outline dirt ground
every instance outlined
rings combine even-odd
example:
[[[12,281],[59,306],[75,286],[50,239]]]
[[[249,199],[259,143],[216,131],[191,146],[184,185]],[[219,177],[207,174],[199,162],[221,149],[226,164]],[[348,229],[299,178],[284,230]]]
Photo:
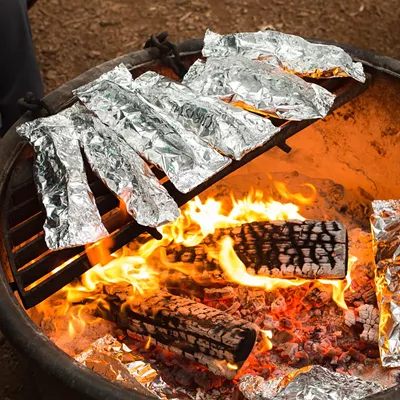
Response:
[[[366,49],[371,49],[389,56],[400,58],[400,0],[355,0],[351,1],[339,0],[252,0],[155,0],[151,1],[115,0],[39,0],[30,12],[33,36],[47,91],[49,91],[94,66],[117,56],[140,49],[151,33],[158,33],[165,30],[169,32],[171,41],[180,41],[185,39],[202,37],[207,28],[223,33],[238,31],[252,31],[269,27],[286,32],[310,37],[333,40],[354,45]]]
[[[372,50],[400,59],[400,0],[356,0],[352,1],[338,0],[268,0],[241,1],[237,0],[157,0],[151,1],[115,0],[39,0],[30,12],[33,37],[47,92],[94,66],[119,55],[140,49],[150,34],[168,30],[171,42],[202,37],[207,28],[223,33],[271,28],[308,37],[334,40]],[[0,399],[11,400],[40,400],[25,363],[19,360],[14,350],[0,334]]]

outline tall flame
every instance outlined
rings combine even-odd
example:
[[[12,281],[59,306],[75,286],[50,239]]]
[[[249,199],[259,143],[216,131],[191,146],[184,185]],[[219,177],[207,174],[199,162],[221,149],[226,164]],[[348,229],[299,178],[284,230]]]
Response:
[[[290,203],[283,204],[271,198],[263,199],[263,192],[256,190],[249,193],[245,198],[238,200],[231,196],[231,206],[211,198],[203,202],[197,197],[188,203],[177,220],[160,228],[163,237],[160,241],[151,239],[134,249],[124,248],[116,254],[109,254],[112,243],[105,241],[101,242],[92,253],[91,260],[95,264],[111,257],[112,261],[103,267],[99,263],[83,275],[79,284],[70,284],[57,293],[53,298],[43,302],[35,309],[45,315],[59,316],[68,315],[68,331],[72,339],[83,332],[87,323],[93,323],[97,319],[91,315],[99,305],[107,309],[105,286],[116,292],[121,285],[129,288],[126,303],[137,302],[144,296],[150,295],[159,289],[160,274],[159,265],[170,266],[162,255],[162,249],[173,242],[178,245],[193,246],[198,244],[207,236],[219,228],[233,227],[244,223],[256,221],[293,219],[304,220],[297,205]],[[311,281],[304,279],[291,280],[250,275],[233,249],[233,240],[228,236],[221,240],[218,251],[209,257],[217,257],[228,281],[246,286],[261,288],[268,291],[302,285]],[[349,274],[344,281],[319,280],[317,284],[331,286],[333,299],[342,309],[347,309],[343,294],[350,285],[350,269],[354,259],[349,262]],[[311,184],[304,185],[311,194],[308,198],[300,193],[291,194],[282,182],[275,182],[275,188],[284,199],[293,200],[302,205],[314,202],[316,191]],[[187,265],[177,265],[173,267],[190,275],[191,271]],[[264,333],[263,336],[268,350],[271,346],[269,333]],[[151,338],[149,337],[146,347],[150,346]],[[55,298],[58,306],[53,306]]]
[[[229,237],[224,237],[221,242],[221,249],[219,255],[219,261],[221,267],[225,273],[225,275],[230,282],[237,283],[245,286],[262,288],[269,292],[279,288],[283,289],[295,286],[299,286],[307,283],[314,282],[314,280],[300,279],[283,279],[252,275],[248,273],[245,266],[234,251],[233,247],[234,241]],[[348,309],[344,299],[345,290],[351,285],[351,267],[358,258],[352,256],[350,260],[346,279],[342,280],[335,280],[319,279],[318,282],[325,285],[330,285],[332,288],[332,298],[342,309]]]

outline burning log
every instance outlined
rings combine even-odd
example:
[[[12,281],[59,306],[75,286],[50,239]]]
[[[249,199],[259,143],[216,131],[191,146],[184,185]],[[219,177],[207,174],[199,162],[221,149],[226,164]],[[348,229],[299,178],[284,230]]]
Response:
[[[193,264],[198,274],[220,270],[218,260],[209,256],[208,250],[214,250],[219,242],[226,234],[234,239],[234,249],[238,256],[247,268],[247,273],[283,278],[313,278],[340,279],[346,276],[348,252],[347,230],[343,224],[335,221],[314,221],[310,220],[302,221],[292,220],[290,221],[268,221],[248,223],[233,228],[217,229],[214,233],[209,235],[197,246],[189,247],[173,244],[167,248],[167,257],[169,262],[174,263],[181,262]]]
[[[228,314],[189,299],[172,295],[164,291],[162,291],[134,305],[126,303],[121,309],[121,300],[116,295],[110,299],[112,312],[119,327],[126,329],[129,336],[153,344],[203,365],[207,366],[210,371],[217,375],[223,376],[229,379],[233,379],[254,347],[258,329],[255,325],[242,319],[235,318]]]

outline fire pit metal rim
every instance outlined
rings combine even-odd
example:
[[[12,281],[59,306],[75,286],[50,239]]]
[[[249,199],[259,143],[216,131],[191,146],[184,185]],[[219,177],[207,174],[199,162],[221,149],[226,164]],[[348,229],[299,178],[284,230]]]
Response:
[[[89,399],[145,399],[149,397],[136,393],[102,377],[73,360],[62,351],[41,332],[21,307],[12,291],[1,262],[0,263],[0,325],[4,333],[11,343],[38,367],[45,371],[67,387],[74,389]],[[121,62],[129,63],[135,61],[141,64],[150,63],[158,59],[158,49],[147,49],[138,52],[129,54],[105,63],[88,71],[45,97],[46,102],[55,104],[59,108],[66,105],[67,98],[71,96],[71,89],[78,86],[90,75],[92,79]],[[13,126],[0,143],[0,199],[3,198],[9,172],[19,154],[23,150],[24,144],[15,131],[16,126],[32,118],[28,112]],[[350,46],[340,45],[367,65],[400,78],[400,61],[379,55]],[[203,41],[198,39],[183,42],[178,45],[179,51],[185,54],[195,54],[200,52]],[[368,398],[384,399],[388,400],[397,398],[400,385],[382,393]]]

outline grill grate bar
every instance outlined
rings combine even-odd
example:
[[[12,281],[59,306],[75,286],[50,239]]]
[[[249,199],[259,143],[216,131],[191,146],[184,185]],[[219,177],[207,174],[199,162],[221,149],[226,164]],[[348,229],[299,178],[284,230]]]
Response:
[[[17,268],[20,269],[34,258],[38,257],[47,250],[47,246],[45,242],[43,230],[36,237],[25,245],[14,252],[16,263]],[[108,195],[100,198],[96,202],[96,203],[101,215],[104,216],[108,213],[117,208],[119,204],[119,201],[113,194],[109,193]],[[107,229],[110,224],[108,220],[103,218],[103,222]],[[51,258],[54,252],[47,256]],[[63,262],[68,260],[66,258]]]
[[[9,225],[13,227],[9,231],[10,238],[13,248],[27,241],[42,231],[45,217],[40,204],[38,212],[33,207],[31,216],[27,217],[25,220],[15,223],[16,218],[15,215],[19,216],[18,210],[25,208],[22,204],[12,208],[10,212]],[[99,180],[91,184],[90,186],[96,198],[96,203],[100,213],[102,215],[109,211],[113,208],[118,206],[119,202],[108,190],[104,184]],[[35,201],[39,202],[38,198],[36,197]],[[32,200],[28,200],[29,203]]]
[[[25,177],[22,183],[15,188],[7,192],[5,205],[9,207],[8,212],[3,220],[4,240],[16,286],[25,307],[29,308],[39,303],[91,268],[90,260],[96,253],[97,244],[90,246],[85,250],[84,246],[52,252],[47,249],[42,228],[44,220],[44,214],[36,193],[32,174],[32,158],[27,164],[24,160],[18,165],[21,170],[18,174]],[[96,202],[104,223],[109,232],[113,244],[110,252],[115,251],[131,241],[136,237],[146,231],[154,236],[159,233],[154,229],[148,228],[139,225],[125,212],[119,208],[119,199],[109,192],[105,185],[96,177],[87,165],[88,180],[91,188],[96,198]],[[296,122],[292,121],[273,120],[274,124],[281,125],[281,131],[267,143],[244,156],[240,161],[234,161],[224,169],[189,193],[183,194],[176,189],[161,170],[151,165],[152,170],[178,204],[181,206],[221,179],[270,149],[276,146],[282,147],[286,140],[315,121],[309,120]],[[347,79],[332,79],[317,82],[337,95],[333,108],[336,109],[367,89],[371,76],[367,75],[367,83],[363,84]]]

